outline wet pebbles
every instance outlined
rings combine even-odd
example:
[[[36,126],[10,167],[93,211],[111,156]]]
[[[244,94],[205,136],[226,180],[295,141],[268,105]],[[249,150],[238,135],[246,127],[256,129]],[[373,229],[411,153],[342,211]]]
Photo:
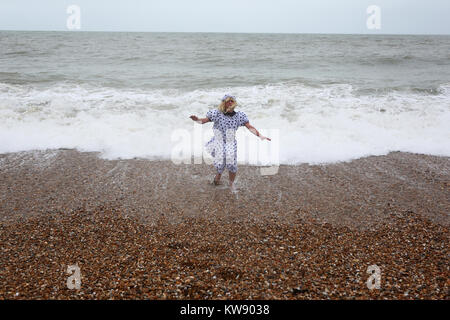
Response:
[[[73,150],[54,151],[1,155],[0,174],[0,298],[5,299],[368,299],[449,299],[449,192],[450,162],[448,158],[399,153],[324,166],[281,166],[278,175],[266,177],[257,175],[257,168],[240,166],[236,195],[223,186],[209,185],[212,175],[207,165],[177,166],[169,162],[138,159],[107,161],[88,153],[80,153]],[[81,276],[80,290],[67,288],[68,266],[78,265]],[[381,270],[379,288],[369,289],[373,275],[367,269],[375,265]]]

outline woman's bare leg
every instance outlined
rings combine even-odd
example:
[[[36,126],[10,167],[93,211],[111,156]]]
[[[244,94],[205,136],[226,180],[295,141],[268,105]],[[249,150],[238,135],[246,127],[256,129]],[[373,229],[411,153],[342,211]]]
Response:
[[[229,171],[229,180],[230,188],[233,184],[236,176],[236,172],[232,173],[234,172]]]
[[[214,179],[214,184],[217,185],[218,185],[221,177],[221,174],[219,173],[217,173]]]

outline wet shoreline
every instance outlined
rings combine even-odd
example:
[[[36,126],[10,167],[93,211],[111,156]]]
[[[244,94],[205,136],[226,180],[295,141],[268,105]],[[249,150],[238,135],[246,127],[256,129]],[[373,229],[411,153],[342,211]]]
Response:
[[[176,165],[168,161],[128,160],[104,160],[91,153],[60,149],[0,155],[0,221],[2,249],[0,297],[4,298],[113,299],[141,298],[244,299],[351,299],[356,298],[449,299],[448,247],[450,158],[397,152],[340,163],[321,165],[280,166],[278,175],[261,176],[259,167],[239,166],[235,194],[227,188],[227,175],[222,176],[223,186],[212,186],[213,169],[207,165]],[[65,268],[75,263],[79,264],[83,278],[81,291],[67,290]],[[378,264],[382,272],[381,290],[369,290],[366,285],[368,265]]]

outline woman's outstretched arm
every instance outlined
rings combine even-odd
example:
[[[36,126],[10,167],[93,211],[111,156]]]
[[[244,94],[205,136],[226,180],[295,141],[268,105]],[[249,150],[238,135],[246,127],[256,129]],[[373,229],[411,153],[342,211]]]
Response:
[[[194,121],[195,121],[200,124],[202,124],[212,121],[208,118],[198,118],[197,116],[193,115],[191,115],[190,118]]]
[[[248,122],[244,124],[246,125],[245,126],[254,134],[258,137],[263,140],[266,139],[270,141],[271,141],[271,139],[260,134],[259,131]]]

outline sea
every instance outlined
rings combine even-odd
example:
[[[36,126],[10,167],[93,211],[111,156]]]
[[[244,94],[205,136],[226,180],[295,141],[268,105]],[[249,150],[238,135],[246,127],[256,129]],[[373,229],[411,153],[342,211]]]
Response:
[[[243,127],[237,132],[249,132],[238,136],[238,145],[242,138],[267,144],[280,164],[315,164],[345,161],[397,151],[450,157],[450,35],[368,35],[300,34],[190,33],[39,31],[0,31],[0,153],[65,148],[99,152],[100,157],[108,159],[172,159],[177,152],[199,151],[212,134],[212,124],[197,125],[189,116],[205,117],[207,111],[217,107],[225,93],[235,96],[239,105],[236,109],[246,113],[252,125],[264,134],[273,137],[272,141],[260,141]],[[246,161],[250,164],[262,163],[250,158]]]

